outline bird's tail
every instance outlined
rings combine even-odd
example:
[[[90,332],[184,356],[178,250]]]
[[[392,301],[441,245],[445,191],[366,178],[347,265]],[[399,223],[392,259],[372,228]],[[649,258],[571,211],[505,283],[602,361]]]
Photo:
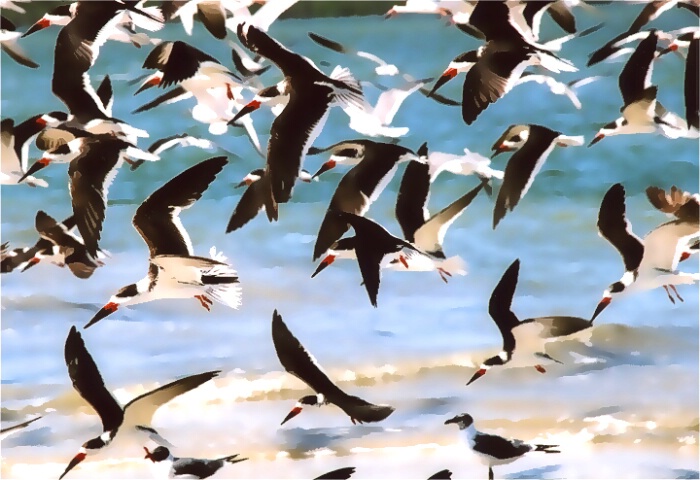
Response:
[[[222,252],[217,252],[215,247],[211,247],[210,254],[212,259],[221,262],[214,265],[208,270],[201,275],[202,282],[206,287],[206,294],[221,303],[235,309],[239,308],[242,303],[242,294],[238,274],[232,267],[225,263],[226,259]]]
[[[248,460],[248,458],[240,458],[239,455],[241,454],[235,454],[233,455],[232,455],[220,458],[218,460],[229,463],[233,464]]]
[[[366,102],[364,98],[361,86],[349,69],[337,65],[329,76],[335,82],[331,85],[334,89],[336,101],[342,105],[348,104],[356,107],[362,110],[365,106]]]
[[[560,451],[558,450],[552,450],[558,447],[560,446],[558,445],[550,445],[536,444],[535,447],[535,451],[541,451],[547,453],[560,453]]]

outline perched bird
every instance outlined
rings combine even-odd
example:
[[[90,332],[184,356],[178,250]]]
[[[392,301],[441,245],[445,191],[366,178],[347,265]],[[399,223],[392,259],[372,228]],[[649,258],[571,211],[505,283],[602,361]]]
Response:
[[[504,273],[501,279],[493,291],[489,301],[489,314],[498,327],[503,339],[503,347],[500,353],[485,360],[466,385],[468,385],[485,375],[489,369],[495,366],[523,367],[532,366],[541,373],[545,373],[545,369],[541,364],[543,360],[560,363],[545,352],[545,345],[550,342],[572,337],[592,327],[593,320],[564,316],[552,316],[533,318],[520,321],[513,312],[511,307],[518,279],[520,262],[516,259]]]
[[[581,146],[584,141],[582,136],[568,136],[543,126],[530,124],[531,125],[510,125],[494,144],[492,148],[494,152],[492,158],[503,152],[515,151],[508,162],[505,170],[502,184],[494,207],[493,228],[495,229],[508,211],[512,211],[527,192],[550,154],[556,146]]]
[[[677,268],[680,261],[689,257],[690,244],[700,238],[700,196],[682,192],[674,186],[668,195],[659,187],[649,187],[646,192],[650,202],[657,208],[676,217],[676,219],[658,226],[641,239],[632,232],[631,224],[626,217],[625,190],[622,184],[617,183],[610,187],[602,200],[597,223],[599,234],[613,245],[623,258],[625,272],[619,281],[612,283],[605,291],[592,317],[593,320],[610,304],[613,298],[623,293],[656,288],[663,286],[671,302],[675,303],[671,290],[683,302],[674,285],[691,284],[700,281],[700,274],[679,272]]]
[[[455,424],[459,426],[461,439],[477,456],[481,462],[489,467],[489,480],[494,480],[493,466],[509,464],[527,453],[534,451],[539,451],[547,453],[561,453],[556,449],[559,445],[529,444],[519,440],[511,440],[495,435],[480,432],[475,428],[473,418],[468,414],[461,414],[445,421],[445,424]]]
[[[299,414],[305,406],[321,406],[327,404],[334,404],[350,416],[352,423],[369,423],[382,421],[390,415],[396,409],[387,405],[378,405],[372,404],[358,397],[347,394],[334,384],[320,367],[314,358],[291,332],[275,309],[272,320],[272,338],[278,358],[285,370],[298,378],[314,390],[316,394],[302,397],[281,423],[284,424]]]
[[[331,107],[351,103],[361,104],[363,99],[360,86],[348,71],[340,78],[332,78],[323,73],[309,60],[287,49],[260,29],[250,24],[240,24],[237,30],[238,38],[244,46],[268,59],[277,65],[285,75],[285,79],[278,86],[279,93],[290,94],[289,103],[272,124],[268,146],[266,172],[270,179],[271,208],[265,207],[269,220],[277,220],[277,203],[287,203],[291,197],[293,187],[309,148],[320,133]]]
[[[428,151],[425,143],[415,152],[403,146],[361,139],[340,142],[328,148],[332,153],[331,160],[323,165],[328,166],[334,157],[347,157],[358,163],[346,173],[339,183],[331,199],[326,213],[321,223],[314,248],[313,257],[314,261],[321,256],[349,229],[349,225],[336,215],[338,211],[363,216],[392,179],[400,163],[408,161],[426,162]],[[320,170],[315,176],[319,175],[324,170]]]
[[[179,218],[180,211],[190,207],[197,201],[227,163],[226,157],[214,157],[189,168],[166,183],[149,196],[137,210],[133,218],[133,224],[148,246],[150,255],[148,275],[137,282],[121,288],[101,310],[86,324],[85,329],[113,313],[121,306],[132,305],[159,299],[195,297],[208,312],[213,299],[232,308],[238,308],[241,304],[241,290],[237,273],[226,261],[221,252],[215,255],[215,248],[211,250],[212,258],[194,256],[191,241]]]
[[[122,408],[105,386],[103,379],[79,332],[72,326],[65,343],[64,353],[66,365],[74,388],[80,395],[96,412],[100,416],[104,432],[83,444],[78,452],[68,465],[59,480],[88,456],[95,453],[112,443],[119,430],[124,432],[135,429],[148,431],[157,436],[157,432],[148,426],[155,411],[161,406],[174,398],[195,388],[217,376],[220,371],[212,371],[185,377],[134,398]]]
[[[168,478],[172,479],[183,478],[193,478],[202,479],[207,478],[213,475],[227,464],[234,464],[247,460],[247,458],[238,458],[240,454],[236,454],[216,459],[202,459],[183,457],[174,457],[168,448],[164,446],[158,446],[153,451],[149,451],[147,447],[143,447],[146,453],[145,458],[150,460],[155,466],[154,470],[158,473],[164,473],[167,468],[167,476],[161,475],[157,478]]]
[[[34,422],[42,418],[40,414],[39,416],[33,418],[15,425],[0,429],[0,440],[20,431],[28,426]]]

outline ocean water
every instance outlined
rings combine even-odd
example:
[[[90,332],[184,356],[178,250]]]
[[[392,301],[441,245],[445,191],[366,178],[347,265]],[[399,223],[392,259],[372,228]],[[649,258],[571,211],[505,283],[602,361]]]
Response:
[[[458,413],[470,412],[480,430],[505,436],[561,445],[560,455],[532,454],[494,471],[507,478],[698,478],[698,288],[679,286],[684,302],[670,303],[661,289],[618,298],[595,322],[588,339],[551,344],[547,352],[564,363],[539,374],[534,368],[493,370],[473,385],[464,386],[480,362],[501,350],[501,336],[487,312],[489,295],[507,267],[518,257],[522,265],[512,310],[522,319],[548,315],[590,317],[604,289],[623,273],[620,255],[596,231],[599,202],[612,183],[623,182],[627,192],[627,213],[636,233],[641,236],[668,219],[649,205],[643,192],[648,185],[698,192],[698,141],[644,135],[609,137],[593,147],[555,148],[525,198],[493,231],[491,225],[494,199],[481,193],[447,233],[443,249],[466,260],[469,274],[443,283],[436,273],[384,272],[376,309],[370,306],[356,262],[338,262],[313,280],[312,248],[327,204],[344,171],[340,166],[312,184],[298,184],[292,202],[281,206],[279,222],[270,224],[263,214],[232,235],[223,232],[242,192],[232,187],[263,161],[245,137],[233,131],[214,138],[190,117],[191,99],[134,116],[131,112],[162,91],[139,94],[125,80],[146,73],[140,67],[150,50],[111,42],[104,46],[91,73],[94,85],[108,72],[114,80],[114,115],[150,132],[142,148],[159,138],[184,132],[213,139],[222,150],[175,149],[133,173],[123,168],[110,189],[101,245],[111,255],[89,280],[76,279],[68,270],[42,264],[23,273],[2,274],[2,427],[39,414],[45,416],[25,431],[2,441],[2,478],[57,478],[83,442],[99,434],[101,421],[73,389],[63,359],[64,341],[71,325],[83,326],[117,289],[146,275],[148,249],[130,223],[136,208],[153,190],[189,166],[214,155],[227,154],[231,160],[200,201],[180,215],[198,255],[207,255],[212,246],[225,253],[240,275],[244,305],[237,311],[216,303],[208,313],[194,300],[157,301],[122,309],[82,334],[107,384],[121,402],[185,375],[220,368],[219,377],[159,408],[151,425],[176,446],[175,455],[213,458],[238,452],[250,460],[221,470],[215,478],[311,478],[338,467],[356,466],[355,478],[425,478],[446,467],[458,478],[485,478],[487,472],[459,441],[456,427],[442,423]],[[577,111],[567,99],[533,83],[520,86],[486,110],[472,126],[464,125],[458,108],[441,105],[415,93],[405,101],[392,124],[411,128],[400,144],[415,149],[426,140],[433,151],[459,153],[465,148],[487,155],[492,144],[511,123],[538,123],[590,141],[599,127],[617,117],[622,100],[616,83],[623,62],[584,67],[589,53],[629,26],[641,5],[602,5],[597,12],[575,11],[581,29],[605,21],[601,31],[567,43],[561,53],[581,69],[559,77],[567,81],[594,74],[605,77],[577,91],[584,107]],[[398,79],[374,77],[370,62],[322,49],[307,37],[308,30],[376,54],[418,79],[439,75],[453,57],[480,44],[432,15],[277,21],[269,31],[279,42],[319,62],[350,67],[358,79],[398,86]],[[283,426],[278,425],[298,398],[312,391],[283,369],[275,354],[270,329],[274,309],[341,388],[368,401],[393,405],[397,410],[382,423],[356,426],[335,406],[309,410]],[[55,27],[22,40],[22,45],[42,67],[32,72],[2,55],[2,116],[19,122],[33,114],[65,108],[50,92]],[[65,164],[41,171],[50,188],[2,187],[2,240],[16,247],[35,243],[34,215],[40,208],[58,219],[70,215]],[[67,478],[151,478],[140,442],[113,446],[76,467]],[[683,59],[671,54],[657,62],[653,75],[663,105],[683,115]],[[175,23],[155,35],[166,40],[185,39],[230,66],[229,49],[197,24],[192,39]],[[431,187],[430,211],[437,211],[477,184],[477,178],[443,175]],[[403,167],[368,214],[398,236],[401,232],[392,213]],[[347,116],[334,110],[315,145],[362,137],[347,127]],[[698,22],[689,12],[673,8],[653,24],[670,30]],[[264,108],[252,115],[264,145],[273,115]],[[445,96],[460,98],[462,76],[440,89]],[[545,18],[543,39],[563,34]],[[275,67],[262,78],[268,86],[282,79]],[[310,156],[304,166],[314,172],[326,158]],[[494,158],[492,168],[505,169],[508,153]],[[683,271],[698,271],[697,257],[682,263]],[[366,85],[368,99],[375,100],[380,90]]]

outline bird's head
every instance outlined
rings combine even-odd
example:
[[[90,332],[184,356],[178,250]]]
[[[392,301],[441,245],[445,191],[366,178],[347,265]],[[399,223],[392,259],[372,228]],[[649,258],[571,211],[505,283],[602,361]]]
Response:
[[[482,363],[480,367],[474,374],[467,384],[468,385],[472,383],[481,377],[486,374],[489,369],[494,366],[499,366],[503,365],[508,362],[511,358],[511,353],[503,351],[497,355],[487,359]]]
[[[138,90],[133,94],[136,95],[150,88],[159,86],[162,82],[163,76],[162,72],[158,71],[158,72],[148,76],[142,83]]]
[[[470,427],[473,423],[473,419],[470,414],[463,413],[465,414],[460,414],[445,421],[444,423],[445,425],[450,424],[457,424],[461,430]]]
[[[148,448],[144,446],[144,449],[146,453],[144,458],[150,460],[154,463],[163,461],[167,460],[170,456],[170,452],[168,448],[164,446],[160,446],[156,447],[153,451],[149,451]]]
[[[105,304],[85,326],[84,328],[87,328],[110,315],[118,310],[119,306],[131,303],[131,301],[141,293],[136,284],[131,284],[121,288],[115,295],[110,298],[109,302]]]
[[[241,182],[236,185],[236,189],[244,186],[249,186],[261,179],[264,174],[264,169],[256,169],[247,174],[242,180]]]
[[[529,125],[511,125],[492,146],[493,153],[491,157],[492,159],[500,153],[514,151],[520,149],[526,142],[529,136],[530,130]]]
[[[296,404],[282,422],[281,425],[285,423],[298,415],[302,410],[306,406],[319,406],[319,407],[325,403],[325,400],[322,394],[315,395],[308,395],[303,397],[298,400]]]
[[[619,281],[610,285],[604,292],[601,299],[598,304],[591,319],[591,322],[595,320],[600,313],[610,304],[614,296],[618,295],[624,291],[626,287],[623,282]]]
[[[611,135],[616,130],[622,125],[618,119],[605,125],[599,129],[599,130],[591,141],[588,146],[589,147],[597,143],[607,136]]]
[[[432,95],[436,91],[449,81],[454,78],[460,73],[464,72],[468,72],[478,59],[478,50],[473,50],[468,52],[461,54],[453,59],[435,83],[428,96]]]

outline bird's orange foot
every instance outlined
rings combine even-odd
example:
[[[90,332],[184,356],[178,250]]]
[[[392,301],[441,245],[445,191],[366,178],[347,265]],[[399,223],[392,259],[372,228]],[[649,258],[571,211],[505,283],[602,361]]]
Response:
[[[540,365],[535,365],[535,369],[539,372],[544,374],[547,371]]]
[[[452,275],[451,273],[440,267],[438,267],[437,270],[442,280],[446,283],[448,283],[448,281],[447,277],[451,277]]]
[[[213,301],[204,295],[195,295],[194,298],[198,299],[202,307],[204,307],[207,311],[211,311],[210,305],[213,304]]]

